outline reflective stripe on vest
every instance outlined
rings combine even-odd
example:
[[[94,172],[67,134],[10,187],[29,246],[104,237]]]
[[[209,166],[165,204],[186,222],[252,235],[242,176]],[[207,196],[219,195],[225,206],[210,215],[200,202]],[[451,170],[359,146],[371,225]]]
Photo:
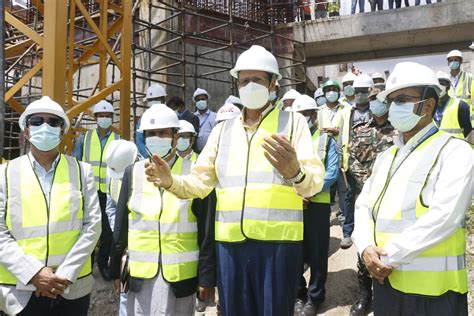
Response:
[[[28,156],[25,155],[11,161],[6,167],[6,195],[5,200],[6,224],[11,235],[26,254],[39,260],[45,265],[54,269],[61,265],[79,237],[82,228],[83,208],[83,201],[81,177],[81,171],[78,161],[72,157],[61,155],[56,167],[49,197],[49,206],[48,200],[44,193]],[[0,264],[0,284],[16,284],[17,279]],[[90,257],[78,277],[85,276],[91,274],[91,263]]]
[[[216,240],[227,242],[241,242],[247,238],[265,241],[301,241],[303,237],[303,223],[302,200],[296,193],[292,185],[287,184],[282,177],[265,158],[262,146],[264,138],[276,133],[287,136],[291,143],[294,123],[293,113],[272,109],[260,123],[256,131],[252,136],[248,136],[239,118],[226,121],[222,128],[219,140],[219,148],[215,162],[218,181],[216,189],[217,197],[216,228]]]
[[[464,135],[459,122],[458,116],[460,101],[460,99],[451,97],[449,101],[443,114],[442,119],[440,125],[440,129],[446,132],[453,134],[456,138],[464,139]]]
[[[461,99],[469,105],[471,104],[471,99],[472,95],[471,86],[473,85],[472,76],[470,73],[465,73],[467,72],[462,71],[458,82],[456,86],[457,87],[451,87],[451,88],[448,92],[448,96],[455,97]]]
[[[106,193],[107,192],[106,175],[107,165],[105,161],[105,152],[107,147],[111,141],[119,139],[119,135],[113,132],[110,133],[106,142],[104,148],[102,148],[99,136],[97,130],[87,131],[84,138],[83,156],[81,160],[90,164],[91,164],[93,173],[95,178],[97,190]]]
[[[340,163],[345,172],[348,170],[349,150],[348,150],[350,134],[351,127],[350,124],[352,113],[352,108],[345,108],[341,114],[340,130],[339,134],[338,143],[341,149],[342,155]]]
[[[128,246],[130,275],[139,278],[150,279],[156,276],[161,263],[162,277],[169,282],[176,282],[196,277],[197,271],[199,252],[197,234],[197,220],[191,209],[192,200],[182,200],[167,191],[161,194],[159,189],[146,180],[144,164],[146,160],[134,163],[132,175],[132,191],[128,205],[130,211],[129,218]],[[190,173],[193,162],[178,157],[171,170],[174,175],[186,175]]]
[[[312,134],[313,142],[313,149],[318,155],[324,166],[327,155],[327,149],[329,137],[326,133],[321,134],[320,129],[319,129]],[[312,202],[330,204],[330,192],[320,192],[314,196],[309,200]]]
[[[112,178],[111,176],[109,184],[109,194],[113,202],[117,205],[120,194],[121,187],[122,183],[122,179],[118,178]]]
[[[422,191],[435,166],[444,147],[453,136],[441,131],[431,136],[410,153],[397,171],[389,178],[389,173],[398,149],[394,146],[382,154],[374,167],[374,171],[371,178],[368,208],[375,232],[376,245],[383,248],[391,239],[397,238],[416,223],[421,216],[430,212],[429,205],[425,205],[422,196]],[[403,264],[395,269],[388,277],[393,288],[405,293],[435,296],[439,296],[450,290],[459,293],[467,293],[467,276],[464,263],[465,245],[465,230],[462,223],[448,238],[425,250],[408,264]],[[374,225],[373,218],[377,219]]]

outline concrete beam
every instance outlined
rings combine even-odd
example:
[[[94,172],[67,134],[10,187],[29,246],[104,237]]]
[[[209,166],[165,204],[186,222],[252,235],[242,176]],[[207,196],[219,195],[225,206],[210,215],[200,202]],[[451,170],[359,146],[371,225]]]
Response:
[[[335,19],[302,23],[293,23],[293,35],[296,40],[306,40],[306,52],[307,66],[311,66],[363,60],[445,52],[453,48],[462,49],[467,49],[474,36],[474,0],[451,0],[450,1],[428,5],[345,16]]]

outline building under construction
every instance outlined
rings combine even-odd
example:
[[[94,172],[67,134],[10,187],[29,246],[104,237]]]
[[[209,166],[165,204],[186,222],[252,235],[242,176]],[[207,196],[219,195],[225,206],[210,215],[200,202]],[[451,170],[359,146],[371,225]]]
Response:
[[[27,145],[23,140],[18,124],[19,115],[28,104],[44,95],[48,95],[65,108],[73,126],[64,143],[64,151],[72,150],[75,135],[94,124],[90,108],[100,100],[105,99],[115,106],[114,129],[126,140],[134,137],[135,124],[143,112],[145,91],[150,84],[157,82],[165,86],[169,96],[181,96],[189,109],[194,110],[191,95],[198,86],[208,90],[212,96],[211,106],[215,111],[231,93],[237,95],[237,87],[229,72],[240,53],[254,44],[262,45],[277,56],[283,77],[280,83],[284,91],[289,87],[297,87],[301,92],[307,88],[305,69],[304,42],[294,40],[292,30],[285,25],[296,20],[299,13],[294,1],[220,0],[190,0],[186,1],[154,0],[121,1],[117,0],[79,0],[57,1],[29,0],[3,1],[4,31],[1,38],[3,67],[2,100],[0,131],[4,136],[0,143],[0,150],[3,157],[9,159],[15,158],[25,151]]]

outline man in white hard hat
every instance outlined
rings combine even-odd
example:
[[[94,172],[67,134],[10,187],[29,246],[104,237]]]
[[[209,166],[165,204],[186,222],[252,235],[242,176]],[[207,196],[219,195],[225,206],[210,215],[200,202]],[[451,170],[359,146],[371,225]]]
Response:
[[[126,168],[127,167],[135,162],[137,158],[138,150],[135,144],[129,141],[120,139],[112,141],[105,152],[105,158],[107,165],[107,186],[108,186],[106,211],[112,232],[114,229],[115,218],[116,212],[116,208],[120,194],[123,175]],[[126,305],[127,293],[120,293],[120,299],[119,316],[127,316]]]
[[[378,94],[379,100],[389,103],[389,121],[401,133],[394,140],[395,145],[377,157],[371,176],[367,181],[357,201],[354,240],[373,280],[374,315],[403,315],[415,313],[419,315],[467,315],[467,295],[468,287],[465,263],[465,215],[471,201],[472,172],[474,159],[472,149],[467,143],[439,130],[433,121],[433,115],[442,89],[434,72],[426,66],[411,62],[398,63],[387,80],[386,90]]]
[[[462,100],[458,98],[451,96],[449,92],[451,88],[450,79],[449,75],[441,71],[437,73],[439,84],[443,86],[445,90],[441,93],[437,107],[434,116],[434,120],[441,130],[448,132],[461,139],[468,138],[472,130],[470,114],[471,109],[470,109],[469,105]]]
[[[241,99],[235,96],[231,95],[225,100],[224,104],[229,103],[233,104],[234,105],[241,111],[243,109],[243,105]]]
[[[59,145],[64,135],[70,127],[70,122],[62,107],[48,97],[44,97],[31,103],[20,116],[19,125],[31,145],[29,153],[0,166],[0,311],[10,315],[36,315],[40,316],[55,315],[87,315],[93,285],[91,255],[99,237],[101,229],[101,217],[93,173],[89,164],[78,162],[75,158],[60,154]]]
[[[449,96],[454,96],[461,99],[470,105],[471,101],[472,92],[471,90],[473,82],[472,78],[472,74],[461,70],[461,66],[463,61],[463,57],[462,53],[458,50],[453,50],[448,53],[447,58],[448,65],[450,69],[450,74],[451,88],[449,92]]]
[[[212,130],[216,125],[216,113],[209,109],[209,103],[210,95],[205,89],[197,88],[193,95],[193,100],[195,103],[197,110],[194,114],[199,118],[199,131],[197,140],[196,145],[196,150],[199,154],[201,152],[206,144],[210,134]]]
[[[351,72],[348,72],[343,78],[342,80],[344,96],[338,101],[342,104],[347,107],[353,107],[355,104],[354,99],[355,101],[355,97],[354,86],[353,88],[354,81],[357,77],[358,76]]]
[[[127,315],[158,315],[163,313],[171,315],[193,315],[195,294],[198,283],[198,266],[210,264],[201,260],[198,242],[198,215],[192,200],[181,200],[169,192],[157,190],[145,177],[145,163],[149,160],[142,160],[126,168],[122,182],[122,187],[117,205],[114,234],[114,240],[111,256],[111,275],[115,281],[116,290],[120,286],[120,265],[123,252],[127,247],[129,258],[129,288],[126,305]],[[151,154],[162,158],[170,167],[173,174],[182,175],[189,174],[192,167],[192,160],[183,159],[176,155],[177,132],[181,126],[174,111],[163,104],[146,110],[142,117],[141,129],[144,133],[146,145]],[[214,288],[205,290],[211,293]]]
[[[353,128],[353,136],[349,143],[349,172],[356,183],[355,190],[355,194],[359,195],[365,182],[371,174],[373,165],[377,156],[393,145],[393,138],[398,134],[388,120],[388,116],[389,106],[375,97],[382,91],[377,88],[373,88],[369,94],[371,118],[366,124],[360,124]],[[351,307],[350,316],[358,316],[367,315],[370,310],[372,299],[372,280],[362,259],[359,254],[357,264],[358,269],[357,273],[359,288],[358,299]]]
[[[176,112],[177,115],[180,120],[184,120],[188,122],[193,125],[193,127],[197,135],[199,132],[199,118],[194,114],[190,111],[186,109],[185,103],[184,100],[179,97],[172,97],[171,99],[167,101],[166,105]]]
[[[255,45],[240,55],[231,73],[238,83],[240,98],[245,106],[239,118],[226,121],[214,129],[204,150],[200,155],[190,175],[184,177],[172,176],[166,163],[155,155],[146,171],[150,181],[182,198],[204,197],[216,187],[217,198],[216,231],[218,266],[218,286],[222,313],[226,315],[242,315],[273,314],[292,315],[300,273],[303,232],[302,196],[311,198],[322,189],[324,173],[322,162],[313,153],[311,136],[304,117],[290,112],[280,111],[269,102],[269,92],[281,76],[276,58],[263,47]]]
[[[294,89],[291,89],[285,93],[281,99],[282,103],[282,110],[284,110],[287,108],[291,108],[292,105],[294,101],[297,97],[301,95],[299,92]]]
[[[236,117],[240,117],[241,111],[238,107],[231,103],[226,103],[220,108],[219,109],[217,113],[216,120],[219,123]]]
[[[314,96],[314,98],[317,104],[318,108],[320,108],[326,104],[326,99],[324,93],[321,88],[319,88],[315,91]]]
[[[150,108],[155,105],[161,104],[165,104],[167,95],[166,91],[160,84],[156,83],[149,86],[146,92],[146,95],[144,99],[148,108]],[[147,158],[148,154],[146,150],[145,141],[143,134],[140,130],[141,119],[139,120],[137,125],[137,129],[135,133],[135,142],[137,146],[138,150],[140,154],[143,158]]]
[[[382,74],[378,72],[374,72],[371,77],[374,83],[374,87],[381,90],[382,92],[385,88],[385,76]]]
[[[352,241],[351,236],[354,229],[354,210],[356,190],[356,182],[349,172],[349,144],[354,135],[354,128],[364,125],[370,120],[369,95],[374,85],[373,81],[369,75],[362,73],[354,80],[355,100],[355,107],[344,109],[340,125],[340,134],[338,140],[342,153],[341,170],[343,181],[347,183],[347,193],[344,201],[345,205],[344,209],[344,221],[342,226],[343,234],[343,238],[340,245],[343,250],[352,247]]]
[[[339,168],[339,157],[336,148],[336,143],[332,137],[325,133],[321,133],[318,122],[318,107],[315,100],[307,95],[302,95],[293,102],[293,110],[303,115],[308,123],[309,128],[313,139],[313,148],[325,166],[325,175],[323,188],[321,192],[305,201],[304,214],[304,227],[303,260],[310,267],[311,271],[308,285],[303,275],[304,271],[302,266],[298,295],[295,305],[294,312],[297,315],[312,316],[316,314],[320,305],[325,299],[325,285],[327,277],[328,267],[328,258],[330,231],[330,186],[336,182]]]
[[[92,165],[98,193],[100,206],[102,214],[102,230],[97,258],[98,267],[102,275],[105,280],[110,280],[108,273],[108,258],[110,253],[110,249],[112,237],[112,232],[105,212],[107,199],[106,195],[107,191],[107,166],[104,153],[111,142],[120,138],[120,136],[112,131],[112,127],[114,111],[113,105],[103,99],[93,107],[93,114],[97,124],[97,129],[90,130],[80,136],[76,142],[74,147],[73,156],[80,160]]]

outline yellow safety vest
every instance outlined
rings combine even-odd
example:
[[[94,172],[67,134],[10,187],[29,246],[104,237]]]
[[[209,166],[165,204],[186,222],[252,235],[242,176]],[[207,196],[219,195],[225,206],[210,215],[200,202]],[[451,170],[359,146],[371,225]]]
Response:
[[[216,230],[216,240],[226,242],[240,242],[249,239],[265,241],[301,241],[303,237],[303,223],[302,198],[298,196],[292,185],[285,182],[283,178],[265,158],[262,146],[264,138],[276,133],[284,135],[291,141],[294,127],[294,113],[282,111],[274,108],[260,122],[256,132],[252,136],[248,136],[238,118],[224,122],[219,136],[219,146],[215,163],[218,182],[216,189],[217,198],[215,232]]]
[[[57,164],[49,197],[49,205],[28,156],[24,155],[11,161],[7,164],[2,166],[6,175],[5,206],[6,215],[5,220],[10,234],[21,248],[25,254],[35,258],[54,270],[63,263],[65,258],[79,238],[83,223],[83,198],[81,176],[81,169],[77,160],[69,156],[61,155]],[[16,285],[17,279],[4,266],[0,264],[0,284]],[[90,257],[79,275],[79,278],[91,274],[91,263]]]
[[[438,157],[445,146],[453,136],[440,130],[427,139],[408,155],[397,170],[390,177],[390,172],[399,147],[393,146],[383,153],[376,161],[370,182],[370,187],[368,207],[369,212],[368,216],[372,219],[372,226],[375,230],[375,239],[376,245],[383,248],[391,239],[400,236],[407,229],[415,225],[419,218],[430,212],[429,206],[424,203],[422,196],[422,191],[432,171],[438,162]],[[467,276],[465,266],[465,223],[459,226],[448,238],[425,250],[408,264],[403,264],[394,270],[388,277],[392,287],[404,293],[437,296],[441,295],[448,291],[467,293]]]
[[[84,138],[83,153],[82,161],[86,162],[91,164],[93,173],[95,178],[97,190],[103,193],[107,193],[106,175],[107,165],[105,159],[105,152],[107,147],[111,141],[119,139],[119,135],[113,132],[110,133],[106,142],[104,148],[102,148],[98,134],[97,130],[93,130],[91,131],[87,131]]]
[[[472,94],[471,85],[473,85],[472,76],[470,73],[467,73],[463,71],[462,70],[458,81],[456,87],[450,89],[448,92],[449,96],[459,98],[466,102],[469,106],[471,104],[471,100]]]
[[[341,115],[340,124],[340,128],[338,142],[342,155],[340,163],[344,171],[348,170],[349,151],[348,149],[350,137],[351,125],[350,123],[352,114],[352,108],[347,107],[343,109]]]
[[[459,123],[458,114],[459,110],[459,106],[461,99],[451,97],[449,101],[443,114],[442,119],[440,125],[440,129],[446,132],[450,133],[457,138],[464,139],[463,131]]]
[[[329,139],[328,134],[325,133],[321,134],[320,129],[317,129],[312,136],[313,142],[313,149],[318,155],[324,166],[327,156],[327,148]],[[320,192],[314,196],[309,200],[312,202],[330,204],[330,192]]]
[[[199,252],[197,230],[197,219],[191,209],[192,200],[183,200],[166,191],[162,192],[146,179],[145,170],[145,160],[134,163],[132,175],[132,192],[128,203],[129,211],[128,250],[130,275],[137,278],[150,279],[155,277],[161,266],[162,276],[167,282],[176,282],[196,277],[197,273]],[[171,170],[174,175],[186,175],[190,173],[193,162],[177,157]]]
[[[122,179],[120,178],[114,178],[110,177],[109,186],[109,194],[112,200],[115,204],[117,204],[120,194],[122,183]]]
[[[328,8],[328,12],[331,13],[335,12],[339,12],[340,8],[340,0],[329,0]]]

